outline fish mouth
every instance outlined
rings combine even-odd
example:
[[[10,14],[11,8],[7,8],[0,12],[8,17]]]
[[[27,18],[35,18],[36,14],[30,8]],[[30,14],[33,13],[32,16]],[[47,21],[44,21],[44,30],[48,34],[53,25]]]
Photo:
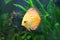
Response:
[[[27,24],[21,23],[22,26],[25,26]]]
[[[24,26],[24,24],[20,24],[23,26]]]
[[[23,26],[24,26],[22,22],[21,24]]]

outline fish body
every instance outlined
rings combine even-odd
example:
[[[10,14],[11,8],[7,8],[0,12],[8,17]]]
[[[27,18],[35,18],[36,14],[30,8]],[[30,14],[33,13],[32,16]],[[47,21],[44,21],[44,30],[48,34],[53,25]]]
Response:
[[[30,8],[26,13],[23,18],[22,22],[22,26],[23,26],[29,30],[36,30],[38,27],[40,23],[41,19],[39,15],[39,12],[34,8]]]

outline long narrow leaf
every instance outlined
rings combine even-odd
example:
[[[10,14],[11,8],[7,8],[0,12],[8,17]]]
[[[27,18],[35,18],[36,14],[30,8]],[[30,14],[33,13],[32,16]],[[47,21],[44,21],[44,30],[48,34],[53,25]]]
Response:
[[[15,6],[20,8],[25,11],[26,11],[28,10],[21,5],[17,4],[12,4]]]
[[[45,11],[47,10],[45,10],[43,5],[39,0],[35,0],[38,2],[36,3],[39,3],[40,8],[41,6],[43,13],[44,11],[46,15],[47,14],[49,13]]]
[[[13,0],[4,0],[5,4],[7,4]]]
[[[29,4],[31,3],[27,0],[23,0],[27,3]]]
[[[35,7],[33,3],[33,0],[29,0],[30,4],[31,7]]]

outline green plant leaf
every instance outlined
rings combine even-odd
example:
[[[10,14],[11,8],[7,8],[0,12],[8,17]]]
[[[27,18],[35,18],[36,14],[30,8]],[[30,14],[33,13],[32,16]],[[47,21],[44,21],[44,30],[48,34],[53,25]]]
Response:
[[[23,0],[27,3],[30,4],[29,0]]]
[[[51,15],[55,7],[54,6],[53,0],[49,0],[49,2],[47,6],[47,10]]]
[[[48,13],[44,8],[43,4],[38,0],[36,0],[40,7],[41,7],[41,11],[44,16],[44,14],[47,15]]]
[[[35,7],[33,1],[34,0],[29,0],[30,4],[31,7]]]
[[[4,0],[5,2],[5,4],[7,4],[13,0]]]
[[[8,13],[3,13],[5,14],[2,14],[0,19],[4,19],[3,20],[7,19],[8,15]]]
[[[25,11],[27,11],[27,8],[25,8],[21,5],[17,4],[12,4],[15,6]]]

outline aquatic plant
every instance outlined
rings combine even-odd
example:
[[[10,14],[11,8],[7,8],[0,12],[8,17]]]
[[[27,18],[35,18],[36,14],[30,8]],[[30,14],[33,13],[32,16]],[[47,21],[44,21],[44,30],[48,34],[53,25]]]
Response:
[[[22,0],[28,4],[28,6],[24,6],[16,3],[13,3],[13,6],[18,8],[22,10],[24,13],[22,16],[24,15],[29,8],[33,7],[38,9],[41,13],[40,15],[41,15],[42,20],[40,25],[38,29],[34,31],[24,31],[26,30],[22,31],[17,28],[9,26],[11,27],[8,27],[8,22],[9,14],[10,14],[12,13],[8,13],[11,11],[8,12],[7,5],[10,5],[8,4],[12,2],[12,0],[5,0],[4,3],[5,4],[1,4],[0,9],[1,9],[0,18],[0,40],[60,40],[59,36],[60,38],[60,19],[59,21],[60,17],[59,19],[60,15],[60,10],[55,4],[53,0],[49,0],[47,4],[46,5],[41,2],[42,1],[36,0]],[[37,7],[37,5],[38,5],[38,6]],[[22,13],[21,12],[21,14],[22,14]],[[20,20],[20,22],[21,22],[21,21]],[[23,28],[22,27],[22,29],[23,29]]]

